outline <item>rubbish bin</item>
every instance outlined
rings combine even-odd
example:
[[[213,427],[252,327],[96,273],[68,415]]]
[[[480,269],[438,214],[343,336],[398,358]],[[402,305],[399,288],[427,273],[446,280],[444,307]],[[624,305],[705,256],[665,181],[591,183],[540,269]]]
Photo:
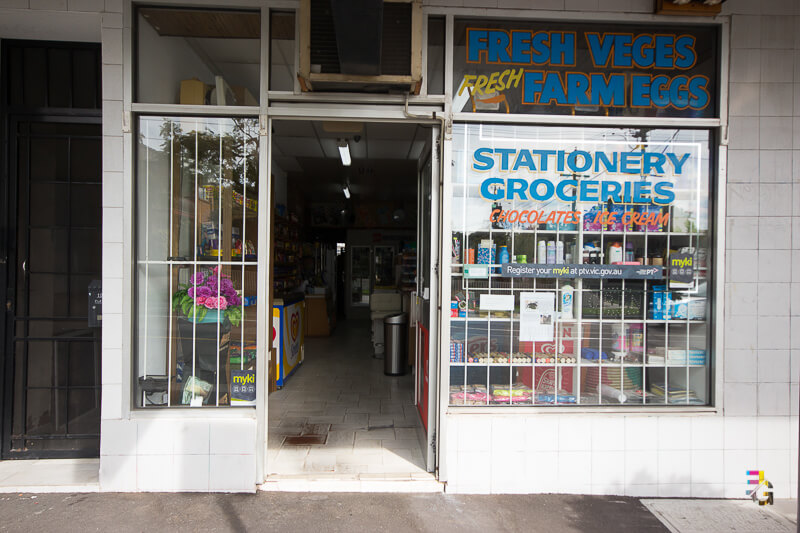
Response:
[[[406,373],[408,366],[407,354],[408,324],[408,313],[400,313],[387,316],[384,320],[384,344],[385,348],[384,359],[384,373],[387,375],[402,375]]]

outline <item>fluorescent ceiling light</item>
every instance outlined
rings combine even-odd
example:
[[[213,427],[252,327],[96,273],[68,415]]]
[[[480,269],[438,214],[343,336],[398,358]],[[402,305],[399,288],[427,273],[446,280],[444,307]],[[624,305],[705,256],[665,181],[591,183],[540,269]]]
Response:
[[[348,144],[346,140],[342,140],[338,143],[338,147],[340,154],[341,159],[344,166],[351,166],[351,157]]]
[[[351,193],[348,185],[344,185],[342,189],[345,197],[347,198],[345,199],[350,199],[351,195]]]

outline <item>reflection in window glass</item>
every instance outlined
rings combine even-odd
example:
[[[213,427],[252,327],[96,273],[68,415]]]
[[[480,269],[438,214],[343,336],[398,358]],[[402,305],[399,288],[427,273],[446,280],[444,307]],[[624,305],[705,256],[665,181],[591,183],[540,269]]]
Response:
[[[439,95],[444,93],[445,27],[445,17],[428,17],[427,67],[427,93],[433,95]]]
[[[270,74],[269,89],[275,91],[293,91],[295,79],[295,17],[294,12],[271,12],[270,17]]]
[[[138,312],[136,405],[140,406],[219,405],[249,405],[254,397],[256,338],[256,283],[258,228],[258,134],[257,119],[140,117],[136,183],[137,201],[137,306]]]
[[[579,128],[454,124],[452,228],[450,403],[456,405],[707,405],[710,401],[710,307],[708,298],[711,276],[709,173],[709,133],[702,130]]]
[[[137,90],[136,101],[150,103],[207,105],[257,105],[260,85],[260,12],[142,7],[137,10]]]

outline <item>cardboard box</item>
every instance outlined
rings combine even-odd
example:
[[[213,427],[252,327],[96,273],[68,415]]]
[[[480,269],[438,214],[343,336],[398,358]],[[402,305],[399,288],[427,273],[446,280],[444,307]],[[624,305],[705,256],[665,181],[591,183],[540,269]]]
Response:
[[[182,80],[181,82],[179,103],[183,105],[206,105],[206,96],[210,87],[201,81],[195,78],[196,79]]]

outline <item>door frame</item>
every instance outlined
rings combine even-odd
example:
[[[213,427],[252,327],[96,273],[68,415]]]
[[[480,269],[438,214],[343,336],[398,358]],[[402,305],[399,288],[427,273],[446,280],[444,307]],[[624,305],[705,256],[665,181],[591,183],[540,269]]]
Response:
[[[14,337],[17,279],[16,264],[18,257],[17,235],[19,228],[17,223],[18,207],[18,159],[12,156],[17,150],[17,138],[16,133],[18,123],[31,122],[82,124],[93,124],[102,126],[102,113],[87,112],[82,115],[73,114],[39,113],[7,113],[4,107],[0,115],[2,132],[0,139],[3,148],[0,157],[0,208],[5,210],[6,216],[0,228],[0,278],[5,295],[4,302],[4,318],[0,333],[0,349],[2,353],[0,364],[0,415],[2,419],[0,426],[0,460],[11,459],[76,458],[87,457],[78,450],[18,452],[11,451],[12,422],[14,402]],[[28,374],[25,368],[24,375]]]
[[[432,126],[438,138],[443,122],[443,106],[422,106],[382,105],[336,104],[320,104],[316,102],[287,103],[282,101],[277,107],[270,106],[267,113],[261,119],[265,126],[261,153],[265,159],[260,179],[268,180],[263,189],[272,190],[274,186],[272,169],[273,151],[272,139],[273,121],[322,121],[419,124]],[[264,394],[263,401],[257,401],[256,411],[257,425],[257,466],[256,479],[259,484],[265,482],[268,469],[268,394]],[[272,345],[271,333],[271,310],[274,302],[271,284],[272,262],[271,258],[262,265],[267,271],[259,274],[258,279],[269,285],[263,291],[267,305],[263,313],[269,308],[270,321],[264,320],[263,325],[270,349]],[[439,384],[435,381],[435,394],[429,393],[429,404],[434,403],[429,410],[433,417],[429,419],[429,427],[438,428],[433,437],[438,441],[439,411],[438,406]],[[430,358],[429,365],[436,364],[435,375],[438,381],[439,350],[440,340],[432,335],[429,339]],[[257,372],[257,391],[268,391],[268,382],[264,363]],[[435,141],[431,147],[431,157],[438,165],[442,160],[442,143]],[[438,205],[436,209],[438,220],[434,221],[432,212],[432,228],[442,228],[441,218],[442,206]],[[431,183],[440,204],[441,175]],[[431,306],[431,314],[438,326],[440,308]],[[257,353],[260,361],[269,362],[266,351]],[[429,450],[432,446],[437,458],[438,443],[429,440]],[[434,271],[433,257],[438,257],[438,248],[432,251],[431,271]],[[272,226],[268,223],[265,231],[272,232]],[[264,197],[264,206],[273,201]],[[438,263],[434,270],[441,275]],[[438,175],[440,171],[438,167],[434,172]],[[436,245],[440,247],[441,241],[437,240]]]

